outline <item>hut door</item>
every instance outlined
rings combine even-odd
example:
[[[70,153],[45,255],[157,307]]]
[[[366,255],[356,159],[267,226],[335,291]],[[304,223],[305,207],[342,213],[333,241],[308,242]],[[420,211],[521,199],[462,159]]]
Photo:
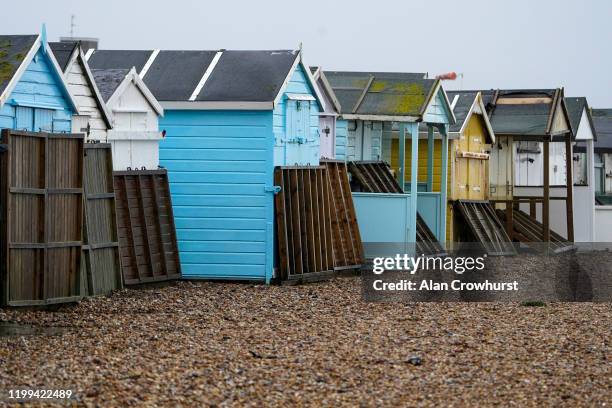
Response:
[[[310,123],[310,101],[298,100],[287,100],[287,123],[286,146],[286,165],[302,165],[312,162],[309,153],[309,146],[314,141],[309,137]]]
[[[16,107],[16,129],[36,132],[40,131],[49,132],[53,132],[53,110],[27,107]]]
[[[335,124],[336,118],[332,116],[320,116],[320,154],[322,158],[335,158]]]
[[[473,159],[467,159],[468,171],[468,184],[469,188],[468,193],[468,199],[473,200],[483,200],[485,197],[485,190],[486,186],[485,177],[485,160],[472,158]],[[469,145],[469,152],[477,153],[481,153],[483,149],[484,137],[481,132],[473,128],[469,128],[467,137]]]
[[[455,186],[456,198],[462,200],[469,199],[469,159],[457,155],[455,163]],[[469,136],[461,134],[459,141],[458,139],[457,153],[469,151]]]

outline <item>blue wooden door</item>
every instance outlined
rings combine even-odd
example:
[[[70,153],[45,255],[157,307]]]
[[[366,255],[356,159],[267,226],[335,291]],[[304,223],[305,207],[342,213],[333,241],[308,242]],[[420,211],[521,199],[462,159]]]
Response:
[[[38,109],[38,108],[34,110],[34,131],[50,132],[54,132],[53,125],[53,117],[54,111],[47,109]]]
[[[24,107],[18,106],[20,107],[16,107],[16,130],[34,131],[53,132],[53,119],[54,111],[47,109]]]
[[[34,129],[34,109],[27,107],[16,107],[16,130],[33,131]]]
[[[310,124],[310,101],[292,100],[287,100],[287,115],[286,155],[286,165],[305,164],[311,161],[308,156],[308,145],[312,142],[309,134]]]

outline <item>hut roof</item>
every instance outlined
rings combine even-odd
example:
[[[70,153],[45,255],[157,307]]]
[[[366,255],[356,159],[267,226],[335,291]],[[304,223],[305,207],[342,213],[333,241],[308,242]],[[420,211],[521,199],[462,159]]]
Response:
[[[482,115],[487,133],[485,136],[487,139],[487,143],[495,143],[495,135],[488,116],[483,100],[482,94],[478,91],[447,91],[447,95],[451,103],[456,121],[455,123],[450,125],[449,130],[450,133],[459,133],[465,129],[466,123],[472,114],[476,113]]]
[[[478,91],[447,91],[448,98],[452,105],[456,120],[455,124],[450,125],[449,130],[451,132],[460,132],[468,116],[472,106],[478,94]]]
[[[92,72],[97,86],[105,102],[107,102],[124,80],[126,76],[130,71],[130,69],[93,69]]]
[[[424,73],[357,72],[337,71],[324,71],[326,76],[330,83],[341,105],[341,114],[389,116],[421,116],[432,97],[433,92],[440,81],[433,79],[427,79]]]
[[[595,144],[595,149],[599,151],[612,152],[612,109],[592,109],[591,113],[594,126],[597,136],[597,140]]]
[[[34,45],[39,35],[0,35],[0,95],[2,95],[28,53]]]
[[[485,90],[481,91],[482,96],[489,115],[491,124],[496,135],[539,136],[546,136],[550,135],[551,116],[558,107],[568,114],[563,96],[563,89],[557,88],[555,89],[526,89],[504,90]],[[526,100],[531,100],[527,103],[522,102]],[[558,101],[554,98],[560,97]]]
[[[104,69],[117,68],[128,69],[134,67],[143,79],[147,86],[159,101],[168,102],[251,102],[262,103],[274,102],[287,82],[292,69],[301,59],[299,51],[289,50],[239,51],[230,50],[210,51],[176,51],[168,50],[144,51],[98,50],[93,53],[89,59],[89,64],[95,69]],[[309,70],[305,67],[305,75],[310,76]]]
[[[130,69],[133,67],[140,73],[154,50],[96,50],[87,61],[92,69]]]
[[[566,97],[565,102],[567,107],[569,119],[574,133],[574,137],[575,139],[582,117],[582,113],[586,110],[587,117],[591,131],[593,135],[593,140],[596,140],[596,133],[591,114],[590,109],[586,97]]]
[[[78,45],[78,41],[68,41],[64,42],[50,42],[49,44],[52,50],[61,69],[65,72],[67,67],[74,52]]]

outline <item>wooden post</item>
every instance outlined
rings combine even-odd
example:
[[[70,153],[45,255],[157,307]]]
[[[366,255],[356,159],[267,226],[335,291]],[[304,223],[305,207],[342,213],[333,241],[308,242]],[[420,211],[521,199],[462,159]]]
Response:
[[[434,153],[434,131],[432,126],[428,124],[427,127],[428,133],[427,168],[427,191],[432,193],[433,189],[433,175]]]
[[[406,164],[405,157],[405,131],[406,131],[404,123],[400,123],[399,126],[399,168],[398,181],[403,192],[405,189],[405,168]]]
[[[529,212],[530,217],[532,220],[536,220],[537,219],[536,202],[533,198],[529,200],[530,210],[530,214]]]
[[[409,242],[416,243],[417,221],[418,175],[418,146],[419,142],[418,135],[418,123],[410,123],[411,135],[412,148],[411,153],[411,181],[410,179],[411,187],[410,196],[411,208],[409,222],[411,226],[409,237]]]
[[[507,200],[506,203],[506,231],[510,239],[512,240],[514,235],[513,220],[513,200]]]
[[[440,221],[439,223],[440,229],[438,238],[441,245],[445,248],[446,242],[446,229],[447,197],[447,193],[448,185],[447,187],[448,164],[448,138],[446,125],[441,125],[440,130],[442,141],[441,164],[440,199]],[[430,151],[431,155],[428,159],[433,156],[433,151]],[[428,145],[428,149],[433,149],[433,148]]]
[[[548,138],[543,142],[543,191],[542,216],[542,225],[543,223],[542,239],[545,244],[550,243],[550,218],[549,214],[550,206],[550,157],[549,153],[550,141]]]
[[[567,133],[565,142],[566,152],[566,200],[566,215],[567,237],[568,241],[573,242],[574,238],[573,211],[573,159],[571,137],[571,133]]]

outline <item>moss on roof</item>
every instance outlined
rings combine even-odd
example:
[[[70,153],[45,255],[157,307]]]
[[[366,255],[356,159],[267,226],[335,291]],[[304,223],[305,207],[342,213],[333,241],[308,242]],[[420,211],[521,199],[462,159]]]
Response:
[[[29,36],[0,36],[0,94],[4,91],[6,87],[25,58],[28,51],[32,46],[37,37],[34,34]]]
[[[359,111],[366,113],[372,113],[376,112],[391,115],[418,115],[422,107],[426,102],[426,90],[423,82],[413,82],[382,79],[384,80],[375,80],[371,85]]]
[[[8,50],[10,47],[10,40],[5,40],[0,43],[0,83],[10,80],[11,75],[13,70],[13,66],[9,61],[9,54]]]

